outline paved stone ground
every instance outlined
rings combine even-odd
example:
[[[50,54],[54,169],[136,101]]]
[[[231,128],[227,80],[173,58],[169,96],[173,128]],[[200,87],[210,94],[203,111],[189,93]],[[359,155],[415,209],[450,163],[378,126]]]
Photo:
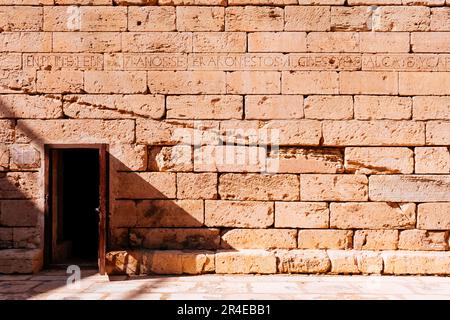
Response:
[[[0,275],[0,299],[159,299],[184,299],[188,300],[211,299],[450,299],[450,277],[346,276],[273,275],[262,276],[250,275],[216,275],[131,277],[120,276],[108,277],[99,275],[93,270],[83,270],[79,288],[75,288],[66,286],[67,275],[64,270],[51,270],[34,275]]]

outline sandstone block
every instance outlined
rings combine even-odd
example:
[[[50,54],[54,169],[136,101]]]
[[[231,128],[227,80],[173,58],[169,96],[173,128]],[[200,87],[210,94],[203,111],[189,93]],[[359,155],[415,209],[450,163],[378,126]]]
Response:
[[[28,69],[26,70],[0,70],[0,93],[34,93],[36,90],[36,71]]]
[[[192,151],[192,147],[188,145],[177,145],[175,146],[170,146],[166,147],[162,146],[155,146],[150,148],[148,154],[148,169],[151,171],[177,171],[181,172],[193,170]]]
[[[296,72],[291,71],[282,73],[282,93],[285,94],[338,94],[339,91],[338,76],[337,72],[315,71],[298,71]]]
[[[275,255],[273,253],[262,250],[242,250],[238,251],[220,251],[216,253],[216,273],[233,273],[254,274],[252,273],[261,274],[269,274],[276,273],[277,268]]]
[[[219,194],[222,200],[280,200],[286,201],[299,200],[299,195],[300,185],[298,176],[294,175],[281,174],[273,175],[249,174],[238,174],[229,173],[219,176]]]
[[[122,47],[120,35],[119,33],[107,32],[53,32],[53,50],[57,52],[97,52],[101,53],[106,52],[116,52],[120,51]]]
[[[249,95],[245,97],[245,119],[259,119],[263,120],[280,119],[299,119],[304,117],[303,106],[303,96],[299,95]]]
[[[263,228],[271,226],[274,221],[274,214],[273,203],[269,202],[243,201],[208,200],[205,200],[205,225],[209,227],[231,227],[254,228]]]
[[[42,31],[43,11],[41,7],[22,6],[2,6],[0,9],[0,29],[3,31]]]
[[[413,52],[435,53],[439,52],[450,53],[450,36],[448,32],[412,32],[411,35],[411,47]]]
[[[248,52],[306,52],[306,32],[255,32],[248,34]]]
[[[399,72],[399,95],[445,95],[450,94],[450,89],[446,84],[450,79],[450,72]]]
[[[430,31],[430,14],[431,16],[430,8],[422,6],[382,6],[375,9],[373,13],[375,22],[372,26],[372,30],[377,31]]]
[[[225,81],[225,72],[217,71],[179,71],[175,72],[167,71],[150,71],[148,74],[148,86],[151,93],[176,94],[220,94],[225,93],[226,82]]]
[[[325,250],[294,250],[284,251],[281,250],[276,252],[278,268],[279,273],[325,273],[330,270],[331,264]]]
[[[354,249],[361,250],[396,250],[398,245],[399,230],[356,230],[354,236],[353,245]]]
[[[341,250],[327,250],[327,253],[331,261],[331,272],[338,274],[356,274],[360,273],[367,274],[380,274],[383,269],[383,260],[380,254],[368,251],[359,251],[353,250],[349,251]]]
[[[190,6],[183,7],[181,6],[176,8],[176,23],[178,31],[223,31],[225,28],[225,9],[222,7],[188,7]]]
[[[177,173],[177,199],[217,199],[218,195],[217,188],[217,173]]]
[[[146,79],[147,81],[146,73],[137,71],[132,72],[124,71],[86,71],[84,77],[84,87],[86,92],[91,93],[145,93],[147,90],[147,86]]]
[[[236,94],[277,94],[281,93],[281,73],[273,71],[236,71],[227,73],[226,79],[226,83],[227,93]]]
[[[114,182],[114,189],[116,198],[135,199],[156,199],[175,198],[176,194],[176,176],[174,173],[162,172],[118,172],[114,177],[113,184]],[[127,188],[123,188],[123,186],[127,186]]]
[[[19,120],[17,124],[16,142],[22,143],[30,141],[30,139],[35,139],[42,143],[65,143],[69,144],[86,143],[131,143],[134,139],[134,122],[130,120],[62,120]]]
[[[228,249],[265,249],[284,248],[288,249],[297,247],[297,231],[288,229],[232,229],[223,233],[221,239],[221,247]]]
[[[305,201],[366,201],[368,197],[368,180],[366,176],[362,175],[332,175],[306,174],[301,176],[300,200]]]
[[[159,7],[155,6],[146,6],[142,7],[128,7],[128,31],[176,31],[176,15],[174,7],[164,6]]]
[[[412,113],[412,99],[407,97],[376,96],[355,96],[354,115],[355,119],[366,120],[388,119],[399,120],[404,120],[411,119]]]
[[[348,121],[324,121],[323,128],[324,145],[333,146],[343,146],[347,145],[352,146],[414,146],[425,144],[424,137],[424,124],[420,122],[408,121],[399,121],[381,120],[365,121],[352,120]]]
[[[329,211],[327,203],[313,202],[275,202],[275,227],[280,228],[280,227],[291,228],[328,228],[329,224]]]
[[[224,52],[222,53],[246,52],[247,38],[245,32],[197,32],[193,34],[193,52]]]
[[[331,31],[370,31],[372,27],[372,8],[363,6],[353,6],[349,7],[331,6]]]
[[[344,165],[344,159],[342,151],[338,149],[324,148],[317,149],[315,148],[287,148],[283,147],[276,151],[271,151],[269,155],[269,161],[272,160],[278,165],[276,171],[279,173],[338,173],[343,171]]]
[[[382,94],[395,95],[399,92],[398,84],[399,82],[397,73],[391,72],[379,72],[357,71],[352,72],[340,72],[340,94]]]
[[[0,174],[0,199],[28,199],[37,198],[41,196],[41,182],[39,177],[39,173],[35,172],[10,172],[6,173]],[[14,214],[7,212],[6,215]],[[2,206],[8,205],[2,203]],[[24,207],[18,207],[24,210]],[[9,207],[8,211],[10,209],[13,207]],[[16,212],[16,214],[20,214]]]
[[[299,230],[298,237],[298,248],[305,249],[348,249],[352,247],[353,231],[341,230],[331,230],[333,229],[321,230],[318,229],[314,230]]]
[[[432,8],[431,11],[431,24],[430,22],[431,31],[450,31],[450,8]]]
[[[410,44],[409,33],[405,32],[359,32],[360,38],[360,48],[361,52],[374,53],[390,52],[395,53],[408,53],[410,49]]]
[[[438,251],[444,251],[448,250],[448,233],[441,231],[414,230],[413,230],[405,230],[400,232],[398,247],[399,249],[408,250]]]
[[[3,52],[50,52],[52,49],[52,33],[48,32],[4,32],[0,34],[0,44]]]
[[[2,200],[0,203],[0,225],[12,227],[36,227],[43,214],[43,210],[42,206],[38,201],[34,200]]]
[[[6,145],[2,144],[1,146],[0,144],[0,171],[5,171],[9,168],[10,154],[9,147]]]
[[[415,213],[416,205],[412,203],[358,202],[360,203],[330,203],[330,228],[349,229],[409,229],[414,227],[416,222]]]
[[[415,173],[436,174],[450,174],[450,153],[449,148],[445,147],[415,147]]]
[[[382,254],[384,262],[384,273],[397,275],[404,274],[437,274],[446,275],[450,274],[450,252],[407,251],[384,251]]]
[[[360,52],[360,42],[359,33],[351,32],[310,32],[307,36],[307,48],[308,52]]]
[[[140,53],[145,52],[166,52],[171,53],[175,52],[179,53],[188,52],[192,52],[192,33],[170,32],[144,32],[140,33],[136,32],[128,32],[122,34],[122,44],[124,52],[136,52]]]
[[[353,117],[353,98],[350,96],[329,96],[314,95],[308,96],[305,100],[305,118],[322,120],[323,119],[331,119],[335,120],[352,119]]]
[[[282,31],[284,22],[284,12],[282,8],[272,7],[266,7],[247,6],[243,7],[227,7],[225,14],[225,31]]]
[[[37,71],[37,91],[45,93],[72,93],[81,92],[83,89],[83,71]]]
[[[450,201],[450,194],[448,191],[450,187],[450,176],[428,175],[378,175],[369,177],[369,198],[373,201],[392,201],[405,202],[409,201],[420,202],[435,202]]]
[[[175,250],[186,249],[216,249],[219,247],[220,239],[219,229],[195,228],[136,228],[134,229],[130,229],[130,243],[132,247],[141,247],[151,249],[166,250],[177,249]]]
[[[449,143],[450,125],[450,121],[429,121],[426,125],[426,145],[448,145]]]
[[[329,6],[287,6],[285,9],[285,31],[330,31],[330,23],[331,19],[330,8]]]
[[[407,148],[377,147],[347,147],[345,150],[345,170],[348,172],[362,174],[379,174],[402,173],[408,174],[413,172],[414,168],[414,164],[413,151]]]
[[[424,203],[418,205],[417,223],[417,227],[421,229],[438,230],[450,230],[450,215],[448,214],[450,211],[450,203]]]
[[[183,96],[167,96],[167,118],[182,119],[241,119],[243,112],[243,98],[239,96],[212,95],[202,96],[194,95]]]
[[[450,120],[450,97],[441,96],[437,97],[431,96],[418,96],[413,98],[413,119],[422,120],[435,120],[433,119],[442,120]]]

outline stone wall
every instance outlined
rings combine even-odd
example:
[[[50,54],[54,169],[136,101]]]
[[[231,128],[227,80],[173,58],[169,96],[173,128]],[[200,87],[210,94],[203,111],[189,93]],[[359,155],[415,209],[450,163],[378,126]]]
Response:
[[[450,223],[450,0],[184,0],[0,0],[0,272],[33,272],[42,266],[43,231],[44,145],[48,143],[108,143],[111,156],[108,271],[132,273],[317,273],[450,274],[449,232]]]

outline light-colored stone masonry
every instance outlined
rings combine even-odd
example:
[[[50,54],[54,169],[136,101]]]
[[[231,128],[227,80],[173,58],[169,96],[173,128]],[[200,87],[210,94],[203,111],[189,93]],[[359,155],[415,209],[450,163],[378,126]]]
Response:
[[[110,192],[108,273],[146,273],[169,274],[232,273],[450,274],[450,1],[440,0],[227,0],[0,0],[0,273],[29,273],[41,269],[43,258],[43,146],[47,143],[108,143],[110,155]],[[277,141],[267,144],[254,140],[250,132],[277,131]],[[235,160],[251,154],[265,155],[257,162]],[[224,152],[231,152],[235,158],[224,160]],[[217,145],[217,139],[232,145]]]

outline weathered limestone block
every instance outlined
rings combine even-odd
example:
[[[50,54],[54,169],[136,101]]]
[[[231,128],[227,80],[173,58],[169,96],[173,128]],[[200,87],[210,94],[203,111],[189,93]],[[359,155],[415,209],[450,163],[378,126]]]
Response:
[[[113,170],[120,171],[141,171],[146,169],[148,161],[147,152],[147,146],[138,144],[123,144],[115,143],[110,145],[109,151],[110,159],[110,164]]]
[[[9,168],[10,154],[9,146],[4,144],[0,144],[0,171],[5,171]]]
[[[178,145],[174,146],[167,147],[159,146],[154,146],[149,148],[148,155],[148,169],[152,171],[167,171],[180,172],[191,171],[193,170],[192,147],[188,145]]]
[[[303,106],[303,96],[299,95],[249,95],[245,97],[245,118],[249,120],[254,119],[268,120],[277,119],[299,119],[304,117]]]
[[[218,178],[216,173],[177,173],[177,199],[217,199],[218,195],[217,188]]]
[[[360,38],[360,48],[361,52],[368,53],[379,53],[383,52],[402,53],[408,53],[410,49],[409,32],[359,32]]]
[[[413,228],[416,222],[415,213],[416,205],[412,203],[374,202],[359,202],[355,203],[330,203],[330,227],[334,228],[345,229],[359,228],[364,229],[406,229]]]
[[[341,72],[339,76],[340,90],[338,91],[342,94],[357,94],[394,95],[398,94],[399,89],[398,86],[399,81],[398,78],[398,74],[394,72],[355,71],[353,72]]]
[[[318,229],[314,230],[299,230],[298,237],[298,248],[303,249],[350,249],[352,245],[353,232],[346,230],[331,230],[333,229],[323,230]]]
[[[0,249],[9,249],[13,248],[13,228],[6,228],[0,227]]]
[[[443,251],[448,250],[448,232],[433,231],[421,230],[406,230],[400,232],[399,242],[398,249],[409,250],[437,251]]]
[[[159,119],[163,117],[164,113],[164,96],[160,95],[68,95],[64,97],[64,114],[73,118],[97,118],[106,119],[129,118],[143,117],[155,119]]]
[[[212,119],[210,120],[221,119],[241,119],[243,112],[243,98],[239,96],[212,95],[200,96],[189,95],[187,96],[167,96],[167,119],[201,119],[205,120]]]
[[[36,7],[28,6],[24,7],[16,6],[2,6],[0,9],[0,29],[3,31],[42,31],[43,11],[41,7]]]
[[[364,175],[332,175],[306,174],[300,176],[300,199],[303,201],[366,201],[368,197],[368,178]]]
[[[145,93],[147,90],[147,76],[146,72],[140,71],[84,71],[84,90],[89,93],[136,93],[134,94]]]
[[[53,50],[57,52],[66,52],[70,53],[77,52],[96,52],[100,53],[107,52],[117,52],[122,49],[122,45],[119,33],[109,32],[55,32],[47,34],[53,34]],[[123,33],[123,35],[127,35],[129,33]],[[41,45],[41,46],[45,45],[45,42]]]
[[[283,9],[274,7],[266,7],[246,6],[244,7],[229,7],[225,9],[225,30],[230,31],[282,31],[284,22],[284,13]]]
[[[450,52],[450,41],[449,43],[450,35],[446,32],[411,32],[411,47],[413,52],[433,53],[437,53],[442,52],[446,53]]]
[[[297,248],[297,231],[289,229],[232,229],[223,233],[221,237],[221,247],[228,249],[273,249],[277,248],[282,249]]]
[[[0,225],[12,227],[35,227],[38,223],[43,215],[43,201],[37,200],[2,200],[0,203]]]
[[[353,98],[350,96],[329,96],[314,95],[308,96],[305,100],[305,117],[311,119],[320,119],[318,120],[327,119],[340,120],[353,118]]]
[[[41,241],[41,237],[40,230],[36,228],[13,228],[13,244],[14,248],[37,249],[40,247]]]
[[[387,174],[398,173],[411,174],[414,170],[414,152],[408,148],[392,147],[347,147],[345,150],[345,170],[350,173],[365,174]]]
[[[25,70],[0,70],[0,93],[32,93],[36,92],[36,70],[27,69]]]
[[[398,245],[399,231],[397,230],[356,230],[354,236],[353,245],[354,249],[361,250],[396,250]]]
[[[263,228],[271,226],[274,221],[274,211],[272,202],[244,201],[209,200],[205,200],[205,225],[209,227],[231,227],[254,228]]]
[[[359,33],[353,32],[310,32],[307,36],[307,48],[308,52],[360,52],[360,44]]]
[[[176,176],[174,173],[162,172],[119,172],[114,175],[112,183],[113,183],[113,190],[115,198],[136,199],[157,199],[176,198]]]
[[[413,118],[419,120],[450,120],[450,97],[442,96],[417,96],[413,98]]]
[[[216,273],[223,273],[262,274],[269,274],[276,273],[277,268],[276,265],[276,259],[274,254],[270,252],[262,250],[242,250],[238,251],[218,251],[215,257]]]
[[[15,134],[14,127],[14,122],[11,120],[0,120],[0,143],[10,143],[14,142],[14,135]]]
[[[0,173],[0,199],[25,199],[38,198],[42,194],[41,189],[41,185],[39,175],[37,172],[10,172],[6,173]]]
[[[281,94],[281,73],[276,71],[235,71],[226,73],[226,91],[230,94]]]
[[[289,228],[328,228],[329,222],[329,211],[327,203],[315,202],[275,202],[275,227],[280,228],[284,227]]]
[[[170,94],[224,94],[226,91],[226,85],[225,72],[219,71],[148,71],[148,87],[151,93]]]
[[[17,123],[16,142],[24,143],[32,140],[36,143],[65,143],[69,144],[86,143],[132,143],[134,139],[135,126],[133,120],[72,120],[62,119],[60,120],[19,120]]]
[[[416,146],[425,145],[425,128],[424,123],[412,121],[403,121],[381,120],[365,121],[350,120],[346,121],[325,121],[323,124],[323,129],[324,145],[333,146]]]
[[[322,71],[282,71],[282,94],[303,94],[307,95],[314,94],[338,94],[339,92],[338,72]]]
[[[7,52],[52,52],[52,34],[49,32],[5,32],[0,34],[0,46],[2,47],[2,51]]]
[[[430,8],[422,6],[382,6],[376,8],[372,14],[374,17],[374,22],[372,26],[372,30],[377,31],[430,31],[430,14],[431,16]]]
[[[450,135],[450,121],[429,121],[426,125],[426,145],[449,145],[450,141],[449,137]]]
[[[287,6],[285,9],[285,31],[329,31],[331,21],[330,6]]]
[[[287,148],[283,147],[281,148],[270,152],[269,157],[269,161],[273,161],[276,165],[274,169],[275,172],[284,173],[339,173],[344,171],[344,157],[341,149],[322,148]]]
[[[294,175],[272,175],[250,174],[224,174],[219,177],[219,192],[221,199],[226,200],[281,200],[286,201],[299,200],[299,196],[300,184],[298,176]]]
[[[325,273],[330,270],[331,264],[325,250],[280,250],[276,252],[278,271],[281,273]]]
[[[446,147],[415,147],[415,173],[421,173],[428,174],[426,173],[437,174],[450,174],[450,148]]]
[[[357,274],[361,273],[366,274],[380,274],[383,270],[383,260],[380,254],[375,252],[367,251],[361,251],[353,250],[349,251],[343,250],[327,250],[327,253],[331,261],[331,273],[342,274]]]
[[[57,95],[35,95],[37,96],[14,94],[0,95],[0,118],[43,118],[41,119],[60,118],[62,115],[62,107],[61,96]]]
[[[384,261],[384,269],[383,273],[388,274],[402,275],[403,274],[425,274],[446,275],[450,274],[450,252],[410,251],[385,251],[381,253]]]
[[[176,31],[176,15],[174,7],[166,6],[159,7],[157,6],[144,6],[140,7],[128,7],[128,31]]]
[[[178,31],[223,31],[225,28],[225,9],[222,7],[213,6],[209,7],[185,7],[181,6],[176,8],[176,26]]]
[[[135,247],[153,249],[159,249],[163,250],[170,249],[215,249],[219,248],[220,242],[220,233],[219,229],[201,228],[176,228],[172,229],[166,228],[136,228],[134,229],[130,229],[130,246]]]
[[[245,32],[197,32],[193,34],[193,52],[204,52],[208,53],[213,52],[222,52],[226,53],[239,52],[241,53],[246,52],[246,47],[247,41]]]
[[[0,250],[0,273],[12,274],[13,273],[36,273],[41,270],[43,263],[43,249],[8,249],[6,250]]]
[[[421,229],[436,230],[450,230],[450,203],[424,203],[418,205],[417,223],[417,227]]]
[[[417,202],[435,202],[450,201],[450,176],[440,175],[375,175],[377,176],[372,175],[369,179],[369,198],[373,201],[381,201],[404,202],[412,201]]]
[[[354,109],[355,119],[366,120],[382,120],[386,119],[399,120],[406,120],[411,119],[412,111],[412,99],[408,97],[378,96],[354,96],[355,102]]]
[[[331,31],[370,31],[372,27],[372,7],[361,6],[343,7],[331,6]]]
[[[448,72],[399,72],[399,95],[446,95],[450,94],[450,88],[444,84],[450,80],[450,73]],[[426,40],[430,42],[430,39]]]
[[[192,51],[192,33],[170,32],[145,32],[141,33],[133,32],[122,33],[122,40],[123,52],[178,52],[180,53]]]
[[[252,33],[248,33],[248,52],[306,52],[306,32],[254,32]]]

